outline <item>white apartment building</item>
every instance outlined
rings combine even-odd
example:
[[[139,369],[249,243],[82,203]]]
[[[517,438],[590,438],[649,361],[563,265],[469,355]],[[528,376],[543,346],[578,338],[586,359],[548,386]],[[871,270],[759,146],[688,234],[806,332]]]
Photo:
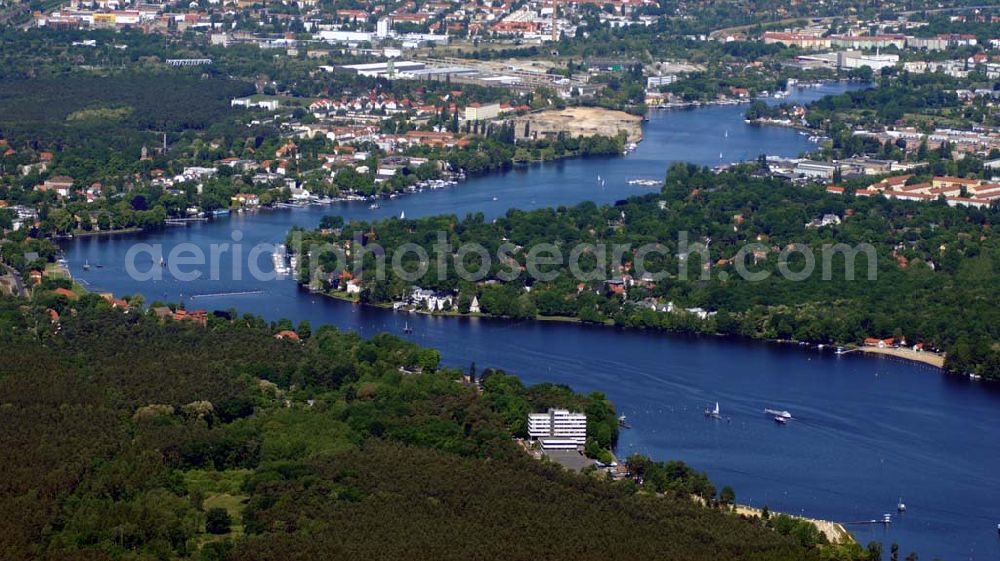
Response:
[[[393,23],[391,18],[387,17],[383,17],[377,21],[376,28],[376,37],[380,39],[384,39],[389,37],[392,32],[392,27]]]
[[[486,104],[472,103],[465,108],[465,120],[470,121],[476,121],[492,119],[496,118],[499,115],[500,105],[497,103]]]
[[[572,449],[585,444],[587,433],[587,418],[585,414],[562,409],[550,409],[545,413],[529,413],[528,424],[529,437],[541,441],[543,448],[550,449]]]

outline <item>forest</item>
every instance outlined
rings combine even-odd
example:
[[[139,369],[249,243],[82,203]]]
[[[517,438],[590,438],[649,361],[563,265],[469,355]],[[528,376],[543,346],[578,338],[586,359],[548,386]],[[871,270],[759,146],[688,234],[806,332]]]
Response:
[[[253,91],[251,84],[220,78],[205,78],[183,71],[169,72],[128,72],[110,76],[71,75],[47,78],[4,80],[0,90],[0,136],[14,146],[28,146],[37,151],[49,150],[56,156],[49,171],[56,175],[67,175],[82,181],[113,181],[124,175],[148,170],[150,162],[140,162],[140,150],[145,143],[151,151],[157,147],[162,134],[167,134],[172,145],[182,134],[191,138],[223,121],[231,112],[229,100]]]
[[[206,326],[114,310],[95,294],[71,302],[60,295],[24,301],[0,297],[0,427],[5,445],[0,450],[0,557],[7,559],[235,559],[634,559],[638,558],[776,560],[871,559],[859,546],[826,546],[821,539],[806,539],[794,524],[740,518],[723,508],[735,495],[730,488],[718,494],[705,476],[680,463],[632,457],[628,462],[650,482],[610,481],[529,458],[512,440],[525,411],[555,405],[585,408],[599,425],[615,411],[600,393],[582,397],[561,386],[522,387],[515,377],[486,368],[481,374],[440,366],[437,352],[384,334],[367,340],[325,325],[315,330],[304,322],[279,339],[292,325],[229,312],[211,315]],[[705,507],[690,499],[693,493],[709,500]]]
[[[1000,262],[1000,245],[992,227],[1000,217],[997,209],[952,208],[943,202],[919,203],[824,193],[821,186],[799,187],[783,180],[761,178],[752,164],[720,175],[690,165],[674,164],[661,192],[600,207],[592,203],[530,211],[512,210],[490,223],[478,215],[349,223],[336,230],[293,231],[307,248],[314,242],[344,247],[356,240],[383,248],[387,264],[394,260],[394,250],[409,242],[422,246],[430,257],[425,273],[414,282],[389,267],[383,280],[364,272],[377,270],[374,254],[367,250],[361,263],[338,260],[336,251],[319,257],[314,264],[304,255],[300,277],[307,282],[347,267],[362,281],[361,301],[377,304],[406,301],[412,284],[455,296],[451,313],[468,313],[472,297],[477,298],[483,314],[518,318],[553,317],[624,326],[841,345],[859,344],[867,337],[892,338],[947,352],[948,369],[1000,378],[1000,315],[990,303],[1000,299],[1000,285],[992,281]],[[651,242],[661,249],[645,259],[645,271],[663,278],[645,281],[632,252],[607,260],[594,250],[581,252],[579,264],[587,279],[572,274],[566,257],[581,244],[606,247],[627,243],[633,251]],[[562,250],[562,261],[538,269],[553,274],[551,279],[525,272],[531,247],[548,242]],[[406,275],[419,270],[418,253],[408,252],[398,258]],[[847,256],[829,250],[837,244],[852,249],[870,243],[873,253]],[[485,270],[479,253],[455,251],[465,243],[480,244],[491,258]],[[477,280],[464,280],[458,274],[457,262],[467,271],[482,271]],[[438,255],[438,232],[443,232],[452,252]],[[741,274],[741,270],[765,275],[762,281]],[[801,281],[787,272],[808,272]],[[834,216],[825,226],[819,219]]]

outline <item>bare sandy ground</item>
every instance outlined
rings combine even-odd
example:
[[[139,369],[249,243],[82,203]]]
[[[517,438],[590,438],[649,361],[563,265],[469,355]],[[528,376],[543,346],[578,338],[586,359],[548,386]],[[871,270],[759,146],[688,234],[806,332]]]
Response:
[[[629,142],[638,142],[642,139],[641,117],[624,112],[592,107],[570,107],[560,110],[553,110],[533,113],[516,118],[516,131],[519,136],[523,136],[523,122],[529,121],[531,134],[539,136],[554,135],[563,132],[575,137],[600,135],[612,137],[623,131],[627,134]]]
[[[859,347],[860,351],[868,353],[886,355],[927,364],[939,368],[943,368],[945,360],[944,355],[928,352],[916,352],[911,349],[895,348]]]

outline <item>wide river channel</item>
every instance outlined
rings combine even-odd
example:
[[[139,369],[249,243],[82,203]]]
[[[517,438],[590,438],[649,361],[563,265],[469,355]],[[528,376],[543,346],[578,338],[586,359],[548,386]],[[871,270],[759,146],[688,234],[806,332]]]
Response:
[[[606,203],[655,188],[628,184],[629,179],[661,179],[672,160],[708,165],[754,158],[760,154],[795,156],[816,146],[795,130],[745,125],[742,116],[746,106],[716,106],[696,109],[652,111],[638,150],[620,158],[571,160],[527,167],[468,180],[458,186],[385,200],[376,211],[363,202],[236,215],[147,235],[77,238],[63,246],[74,275],[94,290],[125,294],[143,293],[147,302],[184,300],[189,308],[226,309],[232,307],[272,319],[309,320],[313,326],[331,324],[369,336],[384,331],[401,335],[408,321],[414,342],[438,349],[449,366],[501,367],[531,383],[547,381],[568,384],[578,391],[600,390],[608,394],[633,427],[622,432],[618,450],[620,457],[635,451],[660,459],[681,459],[708,473],[716,485],[733,485],[740,503],[840,522],[868,521],[892,512],[892,525],[848,524],[862,545],[873,539],[901,545],[902,556],[916,550],[922,558],[1000,560],[1000,387],[950,376],[928,366],[852,353],[841,356],[798,347],[567,324],[434,317],[363,307],[307,293],[290,280],[258,282],[245,272],[235,279],[228,252],[221,258],[221,278],[183,282],[167,275],[159,281],[136,281],[125,272],[126,253],[136,243],[161,244],[165,255],[178,244],[192,243],[204,248],[238,239],[244,247],[283,241],[290,226],[315,227],[324,214],[366,219],[397,216],[404,211],[409,219],[432,214],[482,212],[489,218],[513,208],[526,209],[591,201]],[[857,86],[833,84],[793,91],[788,100],[802,102]],[[762,414],[765,407],[790,410],[797,419],[782,427]],[[706,420],[702,412],[705,406],[719,401],[724,422]],[[895,504],[902,497],[908,512],[898,517]],[[260,268],[271,268],[266,254]]]

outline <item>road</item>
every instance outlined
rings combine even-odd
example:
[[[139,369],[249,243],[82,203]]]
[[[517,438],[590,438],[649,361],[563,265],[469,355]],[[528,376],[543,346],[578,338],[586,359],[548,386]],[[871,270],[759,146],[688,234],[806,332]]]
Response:
[[[11,279],[11,285],[13,286],[15,294],[20,297],[28,297],[28,293],[22,281],[20,273],[6,265],[1,265],[6,272],[4,276]]]

